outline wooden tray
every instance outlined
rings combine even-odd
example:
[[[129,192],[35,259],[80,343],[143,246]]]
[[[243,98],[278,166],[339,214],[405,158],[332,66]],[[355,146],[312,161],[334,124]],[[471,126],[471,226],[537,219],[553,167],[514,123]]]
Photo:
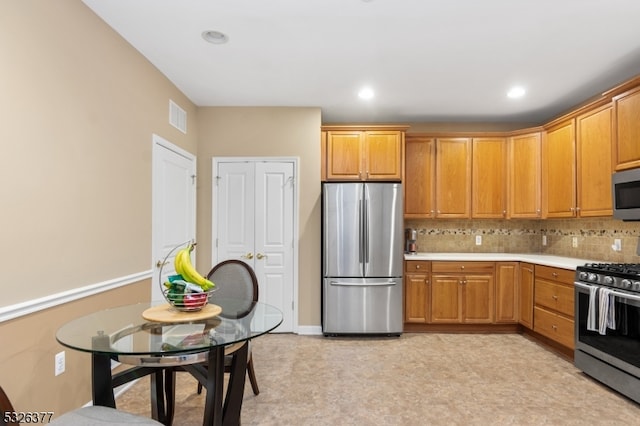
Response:
[[[213,304],[206,304],[201,310],[193,312],[186,312],[177,310],[167,303],[162,305],[155,306],[147,309],[142,313],[143,318],[149,321],[174,323],[177,322],[186,322],[202,320],[217,316],[222,312],[222,308],[220,306]]]

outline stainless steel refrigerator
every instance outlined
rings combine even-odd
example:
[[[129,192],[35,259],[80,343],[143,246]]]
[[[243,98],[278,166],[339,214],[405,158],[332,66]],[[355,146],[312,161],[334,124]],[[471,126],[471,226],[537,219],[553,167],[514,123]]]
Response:
[[[403,299],[402,295],[403,249],[403,215],[402,186],[398,183],[324,183],[322,194],[322,326],[324,335],[356,334],[401,335],[403,327],[402,313]]]

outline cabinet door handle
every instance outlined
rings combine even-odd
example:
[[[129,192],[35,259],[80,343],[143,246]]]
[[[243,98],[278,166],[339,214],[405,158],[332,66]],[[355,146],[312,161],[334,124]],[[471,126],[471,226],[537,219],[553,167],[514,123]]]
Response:
[[[558,277],[558,273],[554,272],[553,271],[552,275],[555,279],[556,278]]]
[[[558,296],[556,295],[552,295],[552,298],[557,301],[558,300]]]

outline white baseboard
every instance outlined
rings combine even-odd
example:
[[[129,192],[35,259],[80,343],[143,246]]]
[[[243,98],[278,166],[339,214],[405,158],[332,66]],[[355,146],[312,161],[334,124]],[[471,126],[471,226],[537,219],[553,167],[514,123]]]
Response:
[[[297,334],[302,335],[322,335],[322,327],[320,326],[298,326],[297,330]]]
[[[120,287],[138,282],[152,277],[152,269],[134,274],[82,287],[61,292],[51,295],[7,306],[0,307],[0,323],[22,316],[34,313],[49,308]]]

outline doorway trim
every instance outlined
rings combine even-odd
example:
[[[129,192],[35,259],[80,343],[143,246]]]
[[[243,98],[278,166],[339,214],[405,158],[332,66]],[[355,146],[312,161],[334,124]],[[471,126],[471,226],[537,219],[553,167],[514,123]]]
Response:
[[[298,269],[299,259],[299,190],[299,157],[272,157],[268,156],[262,157],[221,157],[212,157],[212,171],[211,175],[212,183],[211,222],[212,229],[211,242],[211,264],[215,265],[215,254],[218,232],[215,217],[217,197],[218,197],[218,187],[215,183],[218,167],[218,163],[225,162],[289,162],[293,164],[294,181],[293,202],[293,290],[293,321],[292,328],[294,333],[298,333],[299,323],[298,315],[299,275]]]

